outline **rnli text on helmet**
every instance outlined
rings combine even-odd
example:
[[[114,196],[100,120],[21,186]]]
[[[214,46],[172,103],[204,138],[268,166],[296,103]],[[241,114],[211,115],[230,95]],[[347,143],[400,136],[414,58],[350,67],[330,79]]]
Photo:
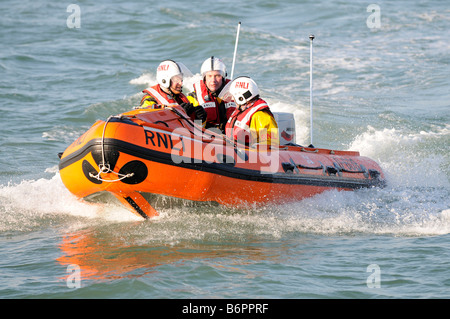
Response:
[[[163,65],[160,65],[157,70],[158,71],[167,71],[169,69],[169,65],[167,64]]]
[[[237,88],[248,89],[249,85],[249,83],[247,82],[236,82],[235,88]]]

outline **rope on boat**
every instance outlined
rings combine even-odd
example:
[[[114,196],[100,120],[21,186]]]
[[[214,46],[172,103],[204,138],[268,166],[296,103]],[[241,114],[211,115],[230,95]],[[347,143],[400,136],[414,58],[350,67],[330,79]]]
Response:
[[[130,177],[134,176],[134,173],[123,174],[115,172],[116,171],[111,170],[110,165],[108,162],[107,164],[105,158],[104,143],[104,139],[107,123],[113,118],[120,118],[120,116],[110,116],[106,121],[103,130],[101,142],[102,158],[102,163],[99,164],[99,171],[98,173],[94,175],[93,173],[89,172],[89,176],[103,182],[115,182],[120,181],[126,178],[130,178]],[[117,175],[119,178],[112,180],[108,179],[108,180],[102,178],[100,174],[107,174],[110,173]]]

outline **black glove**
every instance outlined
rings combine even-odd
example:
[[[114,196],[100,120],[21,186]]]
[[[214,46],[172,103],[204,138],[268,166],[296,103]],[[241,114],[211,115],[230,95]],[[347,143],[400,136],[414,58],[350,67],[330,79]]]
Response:
[[[203,123],[204,122],[205,122],[207,118],[207,114],[204,108],[200,105],[198,105],[198,106],[194,108],[196,116],[196,119],[201,119]]]
[[[189,117],[195,110],[195,108],[192,103],[188,103],[184,102],[185,103],[181,103],[180,106],[183,107],[183,108]]]
[[[227,122],[223,122],[221,123],[220,123],[218,127],[222,133],[225,133],[225,127]]]

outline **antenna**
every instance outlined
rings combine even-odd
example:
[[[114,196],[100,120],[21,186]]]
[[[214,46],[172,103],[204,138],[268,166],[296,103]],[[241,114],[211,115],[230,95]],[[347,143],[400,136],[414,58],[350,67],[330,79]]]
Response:
[[[237,50],[239,37],[241,22],[239,22],[238,25],[236,39],[234,53],[232,65],[231,78],[230,77],[231,81],[233,79],[235,63]]]
[[[313,144],[313,41],[315,37],[314,35],[310,35],[309,37],[310,41],[310,147],[314,147]]]

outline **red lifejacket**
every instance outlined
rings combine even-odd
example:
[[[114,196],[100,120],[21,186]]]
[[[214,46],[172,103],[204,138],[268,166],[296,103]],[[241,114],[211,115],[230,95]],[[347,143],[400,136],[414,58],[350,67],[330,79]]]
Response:
[[[207,114],[207,122],[209,126],[213,126],[221,124],[221,122],[225,122],[231,115],[235,109],[236,105],[232,102],[228,103],[218,101],[217,97],[210,92],[202,79],[193,85],[199,105],[203,106]],[[225,84],[231,81],[226,79]]]
[[[251,138],[250,127],[251,121],[253,114],[259,111],[263,111],[263,110],[272,114],[266,102],[261,99],[259,99],[252,104],[248,106],[242,111],[236,108],[228,120],[225,127],[226,136],[230,139],[232,139],[238,142],[248,145],[250,144],[250,136]]]
[[[162,90],[159,84],[142,91],[144,94],[147,94],[151,96],[156,100],[158,104],[163,105],[173,106],[174,105],[178,105],[184,102],[189,104],[189,101],[186,96],[182,93],[179,94],[175,96],[167,93]],[[144,95],[144,96],[141,101],[141,105],[146,96],[147,95]]]

